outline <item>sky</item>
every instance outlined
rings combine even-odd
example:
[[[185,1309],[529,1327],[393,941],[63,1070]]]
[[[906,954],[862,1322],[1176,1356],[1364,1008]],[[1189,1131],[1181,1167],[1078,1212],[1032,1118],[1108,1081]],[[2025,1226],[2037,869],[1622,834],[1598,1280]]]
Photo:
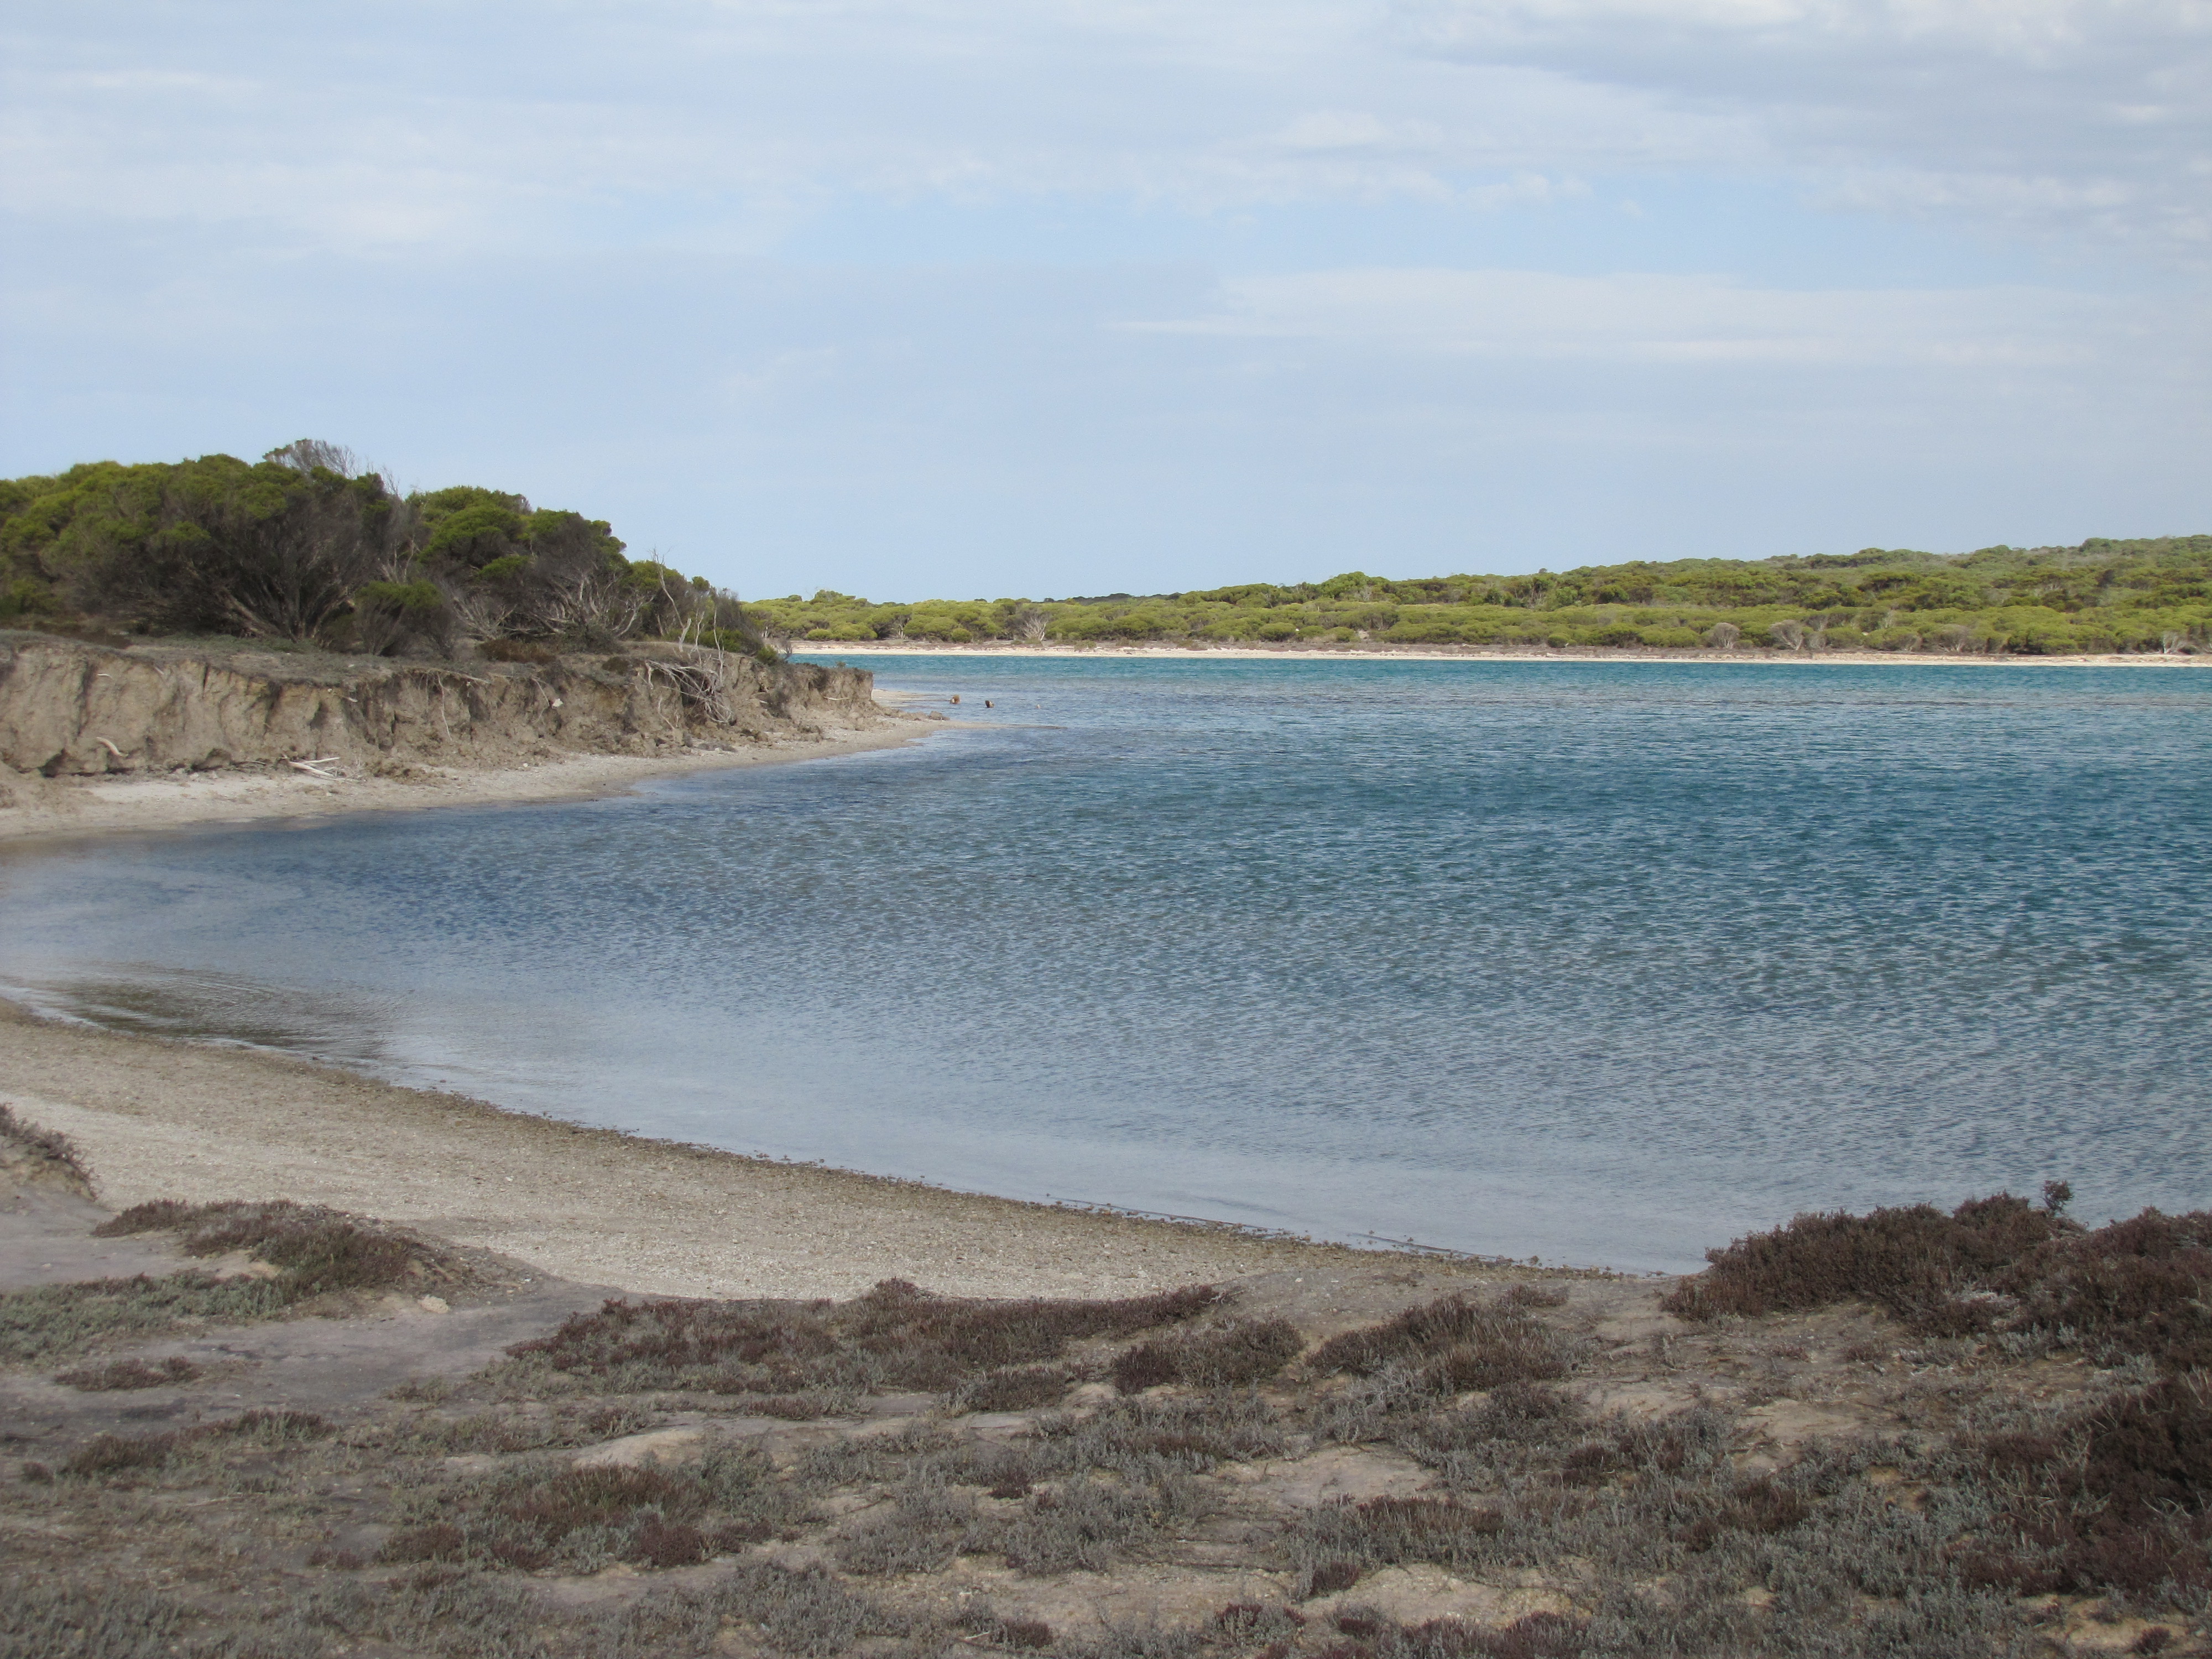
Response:
[[[1338,573],[1517,572],[1622,559],[2040,544],[2212,529],[2212,0],[357,0],[342,8],[240,0],[13,0],[0,16],[0,477],[331,439],[416,488],[480,483],[609,520],[630,547],[756,597],[828,588],[881,599],[1158,592]]]

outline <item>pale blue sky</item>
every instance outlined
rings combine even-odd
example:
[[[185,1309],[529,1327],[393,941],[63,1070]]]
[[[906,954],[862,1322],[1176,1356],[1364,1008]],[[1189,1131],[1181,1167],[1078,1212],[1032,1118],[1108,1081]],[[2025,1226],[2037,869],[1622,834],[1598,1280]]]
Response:
[[[126,3],[16,0],[1,21],[5,405],[0,473],[269,447],[301,434],[344,441],[412,486],[483,482],[611,519],[629,544],[755,595],[833,586],[878,597],[1152,591],[1339,571],[1521,570],[1623,557],[1935,548],[2211,530],[2212,0],[725,0]]]

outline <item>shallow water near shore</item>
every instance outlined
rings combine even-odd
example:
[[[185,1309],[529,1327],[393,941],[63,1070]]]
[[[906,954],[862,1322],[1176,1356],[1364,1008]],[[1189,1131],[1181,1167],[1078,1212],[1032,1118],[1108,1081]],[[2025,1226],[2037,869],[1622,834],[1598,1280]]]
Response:
[[[265,1044],[582,1121],[1024,1197],[1098,1201],[1342,1237],[1373,1235],[1547,1261],[1682,1269],[1732,1235],[1810,1209],[1960,1197],[2069,1178],[2085,1218],[2212,1203],[2204,1017],[2212,981],[2212,675],[1674,663],[872,659],[878,680],[983,722],[896,751],[659,781],[635,797],[561,805],[442,811],[124,841],[0,858],[0,987],[32,1006],[123,1027]]]

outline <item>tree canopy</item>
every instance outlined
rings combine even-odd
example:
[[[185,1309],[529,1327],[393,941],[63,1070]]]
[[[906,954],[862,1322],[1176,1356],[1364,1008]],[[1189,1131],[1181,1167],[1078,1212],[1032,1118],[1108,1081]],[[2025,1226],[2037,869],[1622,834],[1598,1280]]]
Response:
[[[521,495],[471,485],[404,495],[336,444],[301,439],[250,463],[221,453],[175,463],[79,465],[59,475],[0,481],[0,623],[51,624],[88,620],[148,635],[237,634],[348,650],[448,653],[461,641],[514,637],[601,644],[642,634],[675,634],[757,650],[761,646],[734,598],[654,560],[631,560],[608,524],[571,511],[538,508]]]

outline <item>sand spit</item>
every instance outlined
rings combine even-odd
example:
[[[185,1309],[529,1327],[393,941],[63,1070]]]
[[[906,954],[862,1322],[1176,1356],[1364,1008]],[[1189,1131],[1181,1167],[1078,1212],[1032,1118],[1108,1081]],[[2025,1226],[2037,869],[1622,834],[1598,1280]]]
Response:
[[[40,1019],[0,1003],[0,1101],[82,1147],[104,1204],[118,1208],[164,1196],[196,1202],[283,1198],[384,1217],[466,1245],[494,1249],[566,1279],[665,1296],[851,1296],[885,1277],[906,1278],[954,1296],[1120,1296],[1169,1285],[1367,1257],[1346,1249],[950,1192],[933,1187],[657,1141],[501,1109],[465,1097],[406,1089],[259,1051],[189,1045]]]

